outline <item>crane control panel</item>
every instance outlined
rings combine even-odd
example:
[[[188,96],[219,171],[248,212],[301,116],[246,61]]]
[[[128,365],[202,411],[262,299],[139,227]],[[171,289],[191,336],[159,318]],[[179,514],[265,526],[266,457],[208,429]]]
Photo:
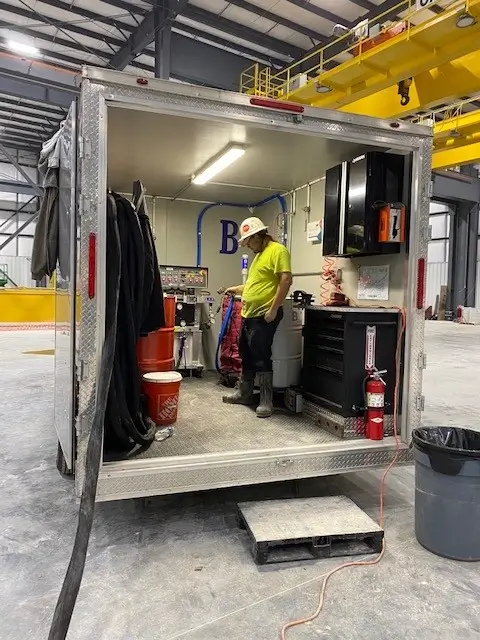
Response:
[[[208,285],[208,268],[202,267],[183,266],[171,265],[173,266],[159,265],[162,287],[165,289],[206,289]]]

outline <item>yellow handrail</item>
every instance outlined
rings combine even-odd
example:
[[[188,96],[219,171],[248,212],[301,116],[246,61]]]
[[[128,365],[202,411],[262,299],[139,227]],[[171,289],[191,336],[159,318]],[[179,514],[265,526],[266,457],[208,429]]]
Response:
[[[343,35],[332,42],[309,54],[276,73],[271,73],[270,67],[266,67],[270,72],[262,74],[263,70],[255,75],[256,81],[253,87],[245,91],[243,79],[241,83],[241,91],[270,98],[287,97],[291,90],[292,82],[301,76],[311,76],[320,77],[329,63],[336,62],[335,58],[346,54],[355,55],[355,60],[359,62],[365,57],[366,52],[362,49],[371,37],[357,37],[358,31],[363,28],[381,24],[381,20],[388,15],[406,13],[399,20],[390,21],[382,26],[379,33],[385,33],[398,25],[405,24],[408,38],[413,34],[417,28],[422,28],[440,17],[435,15],[419,21],[418,17],[443,0],[436,0],[420,10],[416,8],[415,0],[403,0],[396,5],[381,13],[374,18],[359,24]],[[467,11],[472,0],[453,0],[446,8],[442,7],[445,11],[450,11],[454,8]],[[337,51],[338,44],[345,44],[341,51]],[[241,74],[243,78],[251,67]],[[415,22],[411,21],[415,16]]]
[[[463,115],[467,115],[472,112],[464,112],[463,110],[464,106],[476,101],[480,101],[480,95],[476,95],[476,96],[457,102],[447,106],[431,110],[428,112],[417,116],[411,120],[412,123],[425,124],[430,124],[434,125],[436,130],[440,132],[442,128],[441,126],[444,121],[449,120],[449,131],[451,128],[451,119],[458,118]],[[444,117],[441,119],[436,119],[441,113]]]

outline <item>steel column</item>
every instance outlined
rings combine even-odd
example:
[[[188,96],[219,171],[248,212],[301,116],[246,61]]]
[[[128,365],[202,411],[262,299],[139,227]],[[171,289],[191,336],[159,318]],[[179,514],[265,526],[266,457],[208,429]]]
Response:
[[[476,301],[477,269],[478,252],[479,204],[475,204],[469,211],[468,232],[468,250],[467,261],[466,284],[466,306],[473,307],[480,306],[480,300]]]
[[[172,20],[168,19],[171,11],[170,0],[159,0],[158,4],[154,9],[154,24],[155,34],[154,43],[155,47],[154,70],[154,77],[169,80],[171,73],[171,52]]]

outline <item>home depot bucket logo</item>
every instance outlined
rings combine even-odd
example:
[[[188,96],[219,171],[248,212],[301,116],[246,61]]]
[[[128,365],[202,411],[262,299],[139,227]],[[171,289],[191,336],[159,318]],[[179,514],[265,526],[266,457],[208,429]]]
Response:
[[[174,419],[177,411],[178,403],[178,395],[170,396],[166,398],[158,397],[158,408],[157,415],[159,419],[163,420]]]

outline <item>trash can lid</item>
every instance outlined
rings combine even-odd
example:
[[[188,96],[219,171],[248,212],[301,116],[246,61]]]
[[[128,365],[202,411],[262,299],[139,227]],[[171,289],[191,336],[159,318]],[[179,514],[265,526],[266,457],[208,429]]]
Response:
[[[435,427],[423,427],[415,429],[412,434],[412,438],[415,445],[419,448],[426,451],[442,451],[446,453],[454,453],[461,456],[476,458],[480,458],[480,431],[460,427],[439,426]]]

